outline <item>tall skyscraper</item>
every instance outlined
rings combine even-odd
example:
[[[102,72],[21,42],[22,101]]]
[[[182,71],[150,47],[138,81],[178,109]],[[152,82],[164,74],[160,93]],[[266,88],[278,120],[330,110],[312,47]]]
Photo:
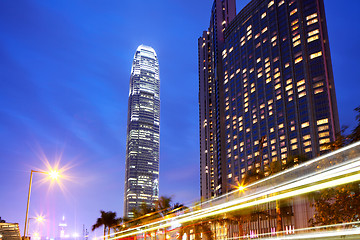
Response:
[[[219,100],[221,91],[219,82],[222,82],[223,77],[222,73],[221,54],[224,43],[224,33],[225,27],[236,17],[235,0],[218,0],[213,3],[210,20],[210,25],[208,30],[203,32],[203,36],[198,39],[199,69],[199,108],[200,142],[200,172],[201,196],[206,199],[221,194],[221,188],[222,176],[217,169],[221,169],[221,160],[220,156],[221,152],[220,143],[221,143],[220,122],[221,118],[220,113],[220,104],[223,104]]]
[[[201,171],[202,175],[201,192],[203,197],[208,198],[214,189],[216,195],[232,190],[244,177],[247,171],[254,169],[269,174],[269,166],[271,162],[280,161],[285,165],[287,157],[306,154],[310,159],[327,151],[325,144],[335,140],[335,133],[340,131],[331,60],[323,0],[252,0],[223,30],[223,43],[219,44],[218,40],[211,31],[199,39],[200,109],[206,109],[210,103],[206,102],[206,98],[216,99],[214,109],[200,116],[200,132],[206,132],[205,127],[211,128],[210,120],[215,129],[207,135],[200,134],[201,150]],[[209,84],[211,80],[200,71],[208,72],[214,70],[219,71],[217,85],[214,90]],[[212,146],[204,143],[213,140],[215,154],[213,167],[211,158]],[[211,115],[214,111],[219,118],[215,125]],[[208,55],[201,54],[207,46],[206,35],[210,46],[206,50]],[[217,177],[217,181],[211,182],[212,175]],[[219,50],[212,46],[222,46]],[[222,67],[212,68],[215,64]],[[224,0],[215,0],[215,2],[224,2]],[[204,65],[209,61],[214,63]]]
[[[124,202],[124,215],[128,217],[133,217],[132,209],[138,207],[144,203],[149,206],[154,206],[154,201],[158,200],[159,184],[159,141],[160,119],[160,89],[159,66],[158,59],[155,50],[148,46],[140,45],[137,49],[134,58],[131,71],[128,107],[127,134],[126,159],[125,185]]]

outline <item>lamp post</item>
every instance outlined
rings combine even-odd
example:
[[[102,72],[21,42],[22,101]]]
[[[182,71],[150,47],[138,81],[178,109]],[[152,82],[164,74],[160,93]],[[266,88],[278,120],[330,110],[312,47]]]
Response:
[[[31,192],[32,182],[33,173],[38,173],[50,175],[51,178],[53,179],[57,179],[59,176],[59,172],[55,171],[45,172],[46,171],[41,171],[31,170],[30,177],[29,186],[27,202],[26,213],[25,221],[24,234],[23,240],[25,240],[26,235],[28,226],[28,215],[30,199]]]
[[[29,226],[30,220],[30,219],[34,219],[39,222],[43,222],[45,219],[44,220],[43,216],[38,216],[40,217],[33,218],[29,217],[31,218],[28,218],[27,225],[27,229],[26,236],[29,236],[28,232],[30,227],[29,228],[30,224]]]

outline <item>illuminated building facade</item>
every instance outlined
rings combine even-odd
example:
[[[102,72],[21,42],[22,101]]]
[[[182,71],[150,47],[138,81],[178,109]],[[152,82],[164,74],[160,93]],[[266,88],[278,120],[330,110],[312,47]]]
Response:
[[[222,81],[218,82],[218,92],[213,93],[218,100],[216,112],[220,119],[215,131],[221,134],[217,138],[217,161],[221,163],[221,168],[215,168],[215,175],[222,177],[221,185],[215,185],[215,189],[219,188],[224,193],[234,188],[244,177],[246,172],[254,168],[268,175],[271,162],[280,161],[285,164],[288,156],[295,156],[303,153],[310,159],[328,151],[325,145],[335,139],[335,134],[340,131],[338,113],[323,0],[253,0],[246,6],[224,30],[224,42],[221,51],[221,58],[213,59],[222,69]],[[206,60],[199,54],[200,62]],[[205,91],[200,83],[200,92]],[[201,171],[207,170],[204,164]],[[199,52],[204,47],[199,45]],[[200,128],[205,125],[202,121]],[[202,188],[205,183],[202,179]],[[202,194],[206,199],[207,195]]]
[[[132,209],[139,207],[143,203],[149,206],[154,206],[154,201],[158,200],[158,191],[159,187],[158,183],[159,173],[159,140],[160,118],[160,89],[159,66],[158,59],[155,50],[149,46],[140,45],[137,49],[134,58],[131,71],[128,107],[127,134],[126,159],[125,185],[124,202],[124,215],[128,217],[132,217]]]

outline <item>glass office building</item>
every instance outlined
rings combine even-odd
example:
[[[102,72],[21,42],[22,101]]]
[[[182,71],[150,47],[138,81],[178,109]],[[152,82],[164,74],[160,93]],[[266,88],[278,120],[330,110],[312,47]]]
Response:
[[[149,206],[154,206],[154,201],[158,200],[159,185],[158,181],[159,177],[159,140],[160,118],[160,89],[159,66],[158,59],[155,50],[148,46],[140,45],[137,49],[134,58],[131,71],[128,107],[127,134],[126,157],[125,187],[124,200],[124,216],[132,217],[132,209],[138,207],[144,203]]]
[[[303,154],[310,158],[315,157],[327,151],[326,144],[335,139],[335,134],[340,131],[328,37],[323,0],[253,0],[238,14],[224,30],[224,40],[221,56],[216,63],[222,67],[218,89],[219,93],[214,92],[219,102],[217,109],[220,119],[216,127],[220,135],[217,142],[218,150],[217,161],[222,166],[215,168],[217,175],[221,175],[221,182],[215,188],[221,189],[222,193],[232,190],[244,177],[246,172],[254,168],[268,175],[270,163],[276,161],[280,161],[285,164],[288,157]]]

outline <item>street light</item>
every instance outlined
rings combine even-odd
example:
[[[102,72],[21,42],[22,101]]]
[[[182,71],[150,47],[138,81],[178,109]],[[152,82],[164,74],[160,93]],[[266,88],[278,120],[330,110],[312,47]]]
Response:
[[[28,216],[29,206],[31,191],[32,183],[32,179],[33,173],[39,173],[48,175],[53,179],[57,179],[59,176],[60,175],[58,171],[54,170],[52,170],[49,172],[41,171],[31,170],[29,186],[28,195],[27,203],[26,214],[25,220],[24,235],[24,240],[25,240],[26,235],[28,226]]]
[[[35,219],[36,221],[41,223],[41,222],[45,221],[44,217],[42,216],[37,216],[39,217],[31,218],[32,217],[28,218],[27,229],[26,235],[29,236],[28,231],[29,231],[29,227],[30,219]]]
[[[237,186],[237,189],[241,192],[243,192],[245,190],[245,186],[241,185]]]

